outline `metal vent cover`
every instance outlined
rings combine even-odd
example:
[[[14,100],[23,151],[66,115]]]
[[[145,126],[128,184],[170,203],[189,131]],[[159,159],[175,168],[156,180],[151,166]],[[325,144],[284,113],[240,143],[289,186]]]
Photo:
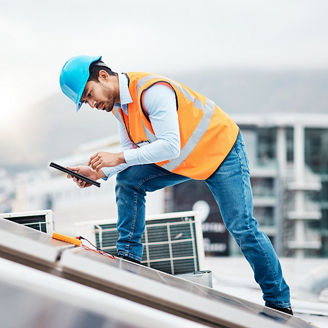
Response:
[[[13,222],[20,224],[42,232],[48,233],[52,233],[54,228],[53,219],[53,212],[50,210],[41,210],[39,211],[18,212],[8,213],[0,213],[0,218],[6,219]]]
[[[146,219],[145,231],[142,237],[142,241],[144,248],[142,263],[147,266],[171,274],[180,274],[194,272],[201,270],[201,259],[204,254],[199,255],[203,250],[202,244],[199,240],[200,238],[202,242],[201,231],[198,231],[200,226],[196,221],[196,216],[194,212],[182,212],[178,213],[171,213]],[[116,255],[116,242],[118,235],[115,222],[110,224],[99,224],[94,226],[95,237],[96,245],[102,250],[111,254]]]

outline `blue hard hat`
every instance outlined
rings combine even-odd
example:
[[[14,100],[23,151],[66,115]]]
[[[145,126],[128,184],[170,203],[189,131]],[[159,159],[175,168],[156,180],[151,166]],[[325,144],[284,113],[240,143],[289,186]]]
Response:
[[[90,56],[82,55],[80,56],[72,57],[65,63],[61,71],[60,78],[60,86],[63,93],[73,101],[76,105],[76,112],[80,109],[83,103],[80,100],[82,96],[85,86],[89,78],[89,68],[92,63],[97,61],[101,59],[101,56]]]

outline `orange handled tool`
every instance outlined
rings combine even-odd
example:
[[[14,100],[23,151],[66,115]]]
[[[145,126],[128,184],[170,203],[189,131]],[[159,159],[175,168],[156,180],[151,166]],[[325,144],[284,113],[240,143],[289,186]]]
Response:
[[[60,240],[65,242],[73,244],[77,246],[81,246],[82,242],[82,241],[69,236],[68,236],[54,232],[53,231],[52,238],[55,239]]]

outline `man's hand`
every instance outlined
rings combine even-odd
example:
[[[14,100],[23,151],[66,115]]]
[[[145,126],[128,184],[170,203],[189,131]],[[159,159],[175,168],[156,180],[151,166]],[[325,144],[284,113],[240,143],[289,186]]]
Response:
[[[105,177],[104,173],[101,171],[97,172],[91,169],[90,167],[86,166],[79,166],[77,167],[66,167],[69,169],[73,171],[83,175],[94,180],[97,180],[103,177]],[[87,183],[87,182],[67,174],[67,178],[73,178],[73,179],[80,188],[90,187],[92,184]]]
[[[89,163],[88,164],[90,167],[98,172],[102,167],[113,167],[123,163],[125,163],[123,152],[117,153],[101,152],[97,152],[97,153],[90,157]]]

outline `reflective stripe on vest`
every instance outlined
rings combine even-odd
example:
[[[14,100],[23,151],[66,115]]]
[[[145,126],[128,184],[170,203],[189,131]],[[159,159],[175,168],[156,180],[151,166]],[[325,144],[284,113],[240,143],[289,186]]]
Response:
[[[212,117],[214,113],[215,103],[206,97],[205,105],[199,100],[189,93],[189,91],[184,88],[180,85],[169,79],[166,79],[171,83],[189,100],[194,103],[194,106],[204,112],[203,116],[196,128],[180,152],[180,156],[178,158],[171,160],[166,164],[162,165],[162,167],[170,171],[174,170],[177,167],[188,157],[198,143],[199,141],[206,132],[209,125]],[[140,88],[151,79],[160,79],[163,77],[157,76],[147,76],[137,81],[137,91],[140,95]],[[143,124],[147,138],[151,142],[152,142],[149,136],[156,138],[154,134],[146,128],[144,124]]]
[[[142,120],[142,124],[144,128],[147,139],[150,143],[156,141],[157,139],[155,135],[146,127],[143,121]]]
[[[142,122],[143,128],[144,128],[147,139],[147,141],[138,143],[136,145],[139,147],[145,146],[146,145],[157,140],[156,136],[145,126],[144,122]],[[119,107],[115,107],[115,105],[112,111],[114,115],[123,126],[125,126],[125,123],[119,111]],[[133,140],[130,141],[133,142]]]

